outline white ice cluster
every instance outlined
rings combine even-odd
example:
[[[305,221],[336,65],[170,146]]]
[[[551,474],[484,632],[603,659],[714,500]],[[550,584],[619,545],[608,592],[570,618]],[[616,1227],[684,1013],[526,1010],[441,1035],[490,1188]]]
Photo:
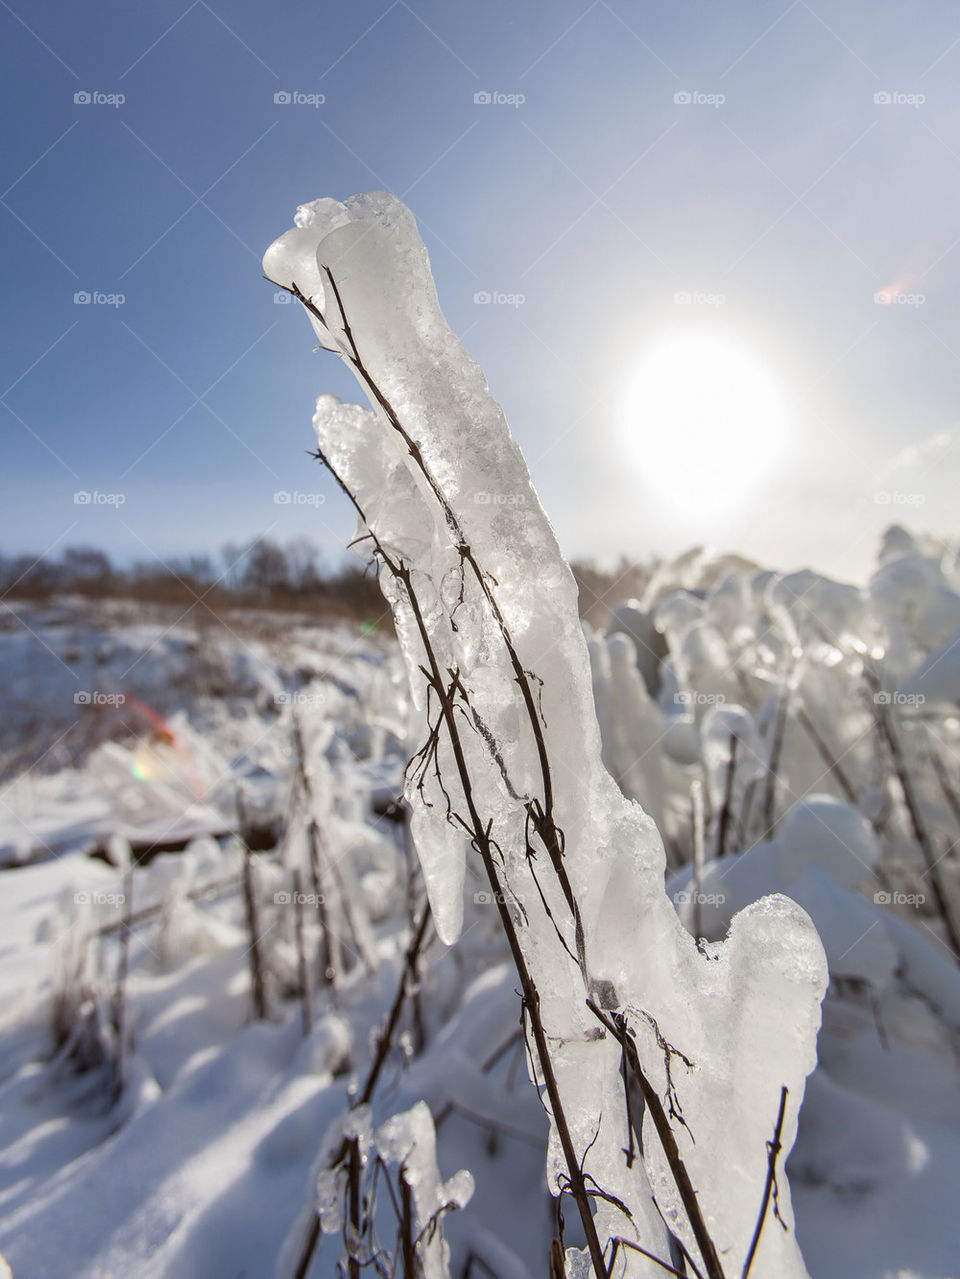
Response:
[[[783,896],[766,897],[733,917],[726,940],[699,950],[664,892],[664,847],[650,818],[622,793],[603,766],[588,653],[578,618],[576,586],[530,482],[527,467],[483,376],[445,323],[414,218],[393,196],[380,192],[301,206],[294,227],[266,251],[264,273],[303,298],[321,345],[340,354],[356,374],[372,406],[370,411],[321,395],[313,418],[320,450],[357,505],[359,535],[381,558],[381,584],[394,610],[425,750],[408,772],[407,793],[417,815],[415,833],[439,933],[449,943],[459,934],[466,857],[480,827],[492,838],[504,897],[533,980],[576,1161],[604,1195],[593,1200],[599,1239],[624,1237],[662,1258],[671,1256],[670,1232],[706,1274],[740,1275],[760,1216],[782,1089],[788,1096],[776,1172],[778,1221],[767,1215],[750,1272],[754,1279],[791,1279],[807,1274],[795,1238],[784,1161],[793,1143],[806,1075],[813,1069],[826,967],[820,942],[805,911]],[[648,1105],[643,1116],[641,1154],[631,1159],[619,1046],[608,1025],[626,1025],[644,1076],[658,1098],[677,1149],[669,1161]],[[706,1262],[676,1175],[680,1161],[716,1248],[716,1263]],[[548,1156],[549,1188],[557,1194],[569,1180],[570,1162],[555,1121]],[[619,1275],[660,1276],[664,1268],[636,1251],[620,1251]],[[689,664],[711,662],[712,632],[704,632],[685,654]],[[439,721],[441,695],[455,706],[456,737]],[[531,1074],[542,1087],[545,1063],[531,1055]],[[589,996],[608,1019],[606,1031],[585,1004]],[[554,860],[546,844],[557,831]]]

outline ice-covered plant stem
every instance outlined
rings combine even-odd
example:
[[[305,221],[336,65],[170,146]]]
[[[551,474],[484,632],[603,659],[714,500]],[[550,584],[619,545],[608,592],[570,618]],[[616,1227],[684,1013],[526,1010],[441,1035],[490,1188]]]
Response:
[[[684,930],[663,890],[664,848],[650,818],[623,796],[602,766],[588,659],[576,605],[576,587],[530,484],[527,468],[479,371],[447,327],[437,301],[427,257],[410,213],[390,195],[377,193],[301,206],[295,227],[266,251],[264,274],[301,300],[323,348],[340,354],[369,396],[372,412],[321,395],[314,419],[319,453],[357,510],[358,535],[379,560],[381,585],[394,613],[425,738],[406,770],[413,833],[440,938],[452,944],[461,929],[465,865],[469,851],[479,858],[509,943],[520,982],[530,1070],[551,1120],[547,1179],[553,1194],[571,1194],[579,1211],[588,1251],[566,1250],[567,1275],[634,1276],[689,1272],[710,1279],[745,1275],[793,1279],[806,1273],[795,1239],[788,1186],[770,1143],[784,1159],[792,1146],[806,1074],[812,1069],[826,969],[822,949],[806,914],[784,897],[763,899],[735,917],[725,943],[699,946]],[[772,1196],[779,1225],[763,1229]],[[631,1101],[631,1076],[643,1104]]]

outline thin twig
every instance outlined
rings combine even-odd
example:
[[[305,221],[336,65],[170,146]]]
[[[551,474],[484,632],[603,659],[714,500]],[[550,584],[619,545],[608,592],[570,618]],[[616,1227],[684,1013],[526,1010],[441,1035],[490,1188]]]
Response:
[[[787,1086],[782,1086],[781,1091],[778,1115],[772,1140],[767,1143],[768,1153],[768,1163],[767,1172],[760,1210],[751,1242],[742,1272],[741,1279],[747,1279],[758,1247],[760,1237],[769,1206],[771,1195],[776,1179],[776,1161],[782,1149],[781,1139],[788,1093]]]
[[[299,869],[294,869],[293,874],[294,909],[295,931],[297,952],[298,976],[301,998],[303,1035],[308,1037],[312,1030],[311,995],[304,942],[302,877]]]
[[[804,729],[817,751],[830,774],[834,776],[848,803],[855,807],[858,799],[856,790],[846,772],[835,755],[830,749],[815,723],[803,705],[797,705],[795,709],[795,721]]]
[[[260,933],[253,875],[252,854],[245,840],[243,840],[243,892],[246,920],[250,941],[248,950],[251,978],[251,989],[254,1018],[263,1021],[267,1016],[267,1002],[260,942]],[[238,792],[238,807],[240,804],[240,797]]]
[[[724,1272],[716,1246],[710,1234],[701,1211],[696,1191],[691,1181],[678,1147],[675,1136],[658,1094],[644,1073],[635,1041],[622,1015],[617,1013],[611,1018],[600,1009],[588,998],[585,1005],[620,1044],[626,1054],[634,1077],[639,1086],[654,1125],[706,1268],[708,1279],[724,1279]]]
[[[396,993],[383,1030],[378,1038],[377,1048],[362,1090],[353,1101],[351,1109],[368,1104],[372,1096],[389,1053],[404,1001],[407,997],[410,975],[414,968],[426,935],[431,916],[429,904],[425,902],[419,921],[407,948]],[[313,1211],[293,1273],[293,1279],[305,1279],[309,1269],[320,1235],[319,1215]],[[345,1139],[330,1162],[330,1167],[336,1167],[346,1156],[347,1144]]]
[[[912,833],[925,861],[935,901],[941,916],[955,960],[960,964],[960,922],[955,918],[946,884],[942,880],[940,869],[941,859],[925,821],[920,803],[888,702],[883,699],[879,677],[868,665],[863,669],[867,683],[872,692],[874,709],[877,723],[888,748],[910,822]]]
[[[736,771],[739,738],[736,732],[732,732],[730,738],[730,751],[725,778],[724,794],[718,819],[715,856],[719,859],[723,857],[726,851],[728,831],[732,818],[732,804]]]

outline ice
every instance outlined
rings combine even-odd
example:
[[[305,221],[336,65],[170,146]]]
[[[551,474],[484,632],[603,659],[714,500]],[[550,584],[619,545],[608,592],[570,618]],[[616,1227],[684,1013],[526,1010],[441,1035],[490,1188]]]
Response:
[[[888,668],[894,676],[904,674],[921,659],[935,650],[949,645],[960,631],[960,595],[952,588],[936,560],[917,554],[908,554],[889,560],[878,569],[869,582],[871,606],[885,641]]]
[[[664,847],[649,817],[620,791],[603,766],[588,653],[577,614],[576,586],[530,483],[526,465],[478,369],[443,321],[425,250],[411,215],[393,196],[377,192],[314,208],[315,254],[299,228],[267,252],[265,273],[320,298],[312,261],[321,264],[322,317],[310,316],[322,343],[340,352],[372,403],[372,413],[321,396],[314,421],[320,449],[356,501],[365,550],[376,549],[406,660],[423,750],[407,774],[407,796],[433,828],[419,827],[425,871],[446,939],[456,936],[464,834],[479,851],[495,840],[489,857],[510,905],[525,965],[535,986],[576,1160],[559,1159],[559,1117],[555,1114],[547,1166],[551,1193],[577,1165],[613,1197],[596,1206],[597,1231],[637,1238],[664,1254],[663,1216],[702,1264],[688,1215],[646,1116],[642,1157],[628,1165],[619,1046],[584,1004],[589,995],[629,1026],[643,1071],[661,1097],[668,1092],[667,1061],[687,1126],[673,1124],[702,1209],[732,1275],[742,1268],[760,1206],[781,1088],[788,1096],[782,1139],[785,1157],[793,1141],[805,1077],[812,1068],[826,969],[822,948],[805,912],[782,896],[752,904],[731,921],[729,938],[707,956],[684,930],[663,890]],[[715,625],[688,616],[666,628],[681,684],[732,702],[740,689],[731,667],[725,590],[714,599]],[[778,1205],[787,1229],[764,1229],[753,1269],[754,1279],[788,1279],[806,1274],[793,1234],[787,1177],[780,1167]],[[647,1277],[658,1269],[634,1253],[624,1255],[625,1274]],[[752,566],[715,562],[709,586]],[[507,732],[502,711],[518,704],[522,712]],[[693,1063],[681,1068],[664,1043]],[[579,903],[579,922],[571,916],[567,896]],[[435,1201],[434,1173],[423,1173]]]
[[[920,698],[932,703],[960,704],[960,648],[955,639],[928,654],[911,670],[905,674],[899,685],[898,692],[915,701]]]
[[[807,570],[773,578],[767,587],[766,597],[771,608],[789,616],[800,639],[804,642],[816,639],[825,639],[838,644],[850,637],[860,637],[864,629],[864,599],[861,591],[856,587],[841,583]]]
[[[120,745],[116,768],[95,736],[77,754],[14,779],[3,791],[0,844],[24,838],[25,864],[1,874],[4,961],[0,975],[0,1246],[16,1274],[89,1279],[293,1274],[305,1231],[320,1208],[326,1227],[309,1279],[333,1274],[341,1244],[342,1182],[321,1176],[333,1150],[316,1139],[332,1127],[335,1145],[398,984],[417,874],[405,859],[401,827],[370,816],[370,801],[399,795],[405,758],[423,744],[427,696],[416,681],[414,708],[398,648],[339,627],[291,628],[290,616],[270,617],[271,640],[254,672],[224,639],[203,680],[192,680],[177,638],[159,622],[107,625],[98,613],[70,639],[83,654],[147,651],[135,672],[202,771],[218,760],[228,798],[239,780],[264,812],[288,799],[292,708],[275,702],[271,688],[325,693],[321,710],[300,707],[316,804],[332,859],[350,859],[343,888],[376,914],[374,973],[349,965],[334,1012],[311,961],[315,1027],[303,1037],[290,916],[272,903],[294,865],[309,875],[301,833],[291,832],[278,871],[257,857],[275,1022],[249,1023],[248,937],[236,888],[183,902],[209,879],[230,882],[240,866],[236,841],[203,834],[181,851],[132,868],[135,911],[174,896],[169,963],[157,971],[163,937],[156,917],[133,933],[126,1005],[133,1037],[122,1098],[112,1107],[105,1073],[74,1075],[47,1039],[51,983],[86,982],[91,1046],[110,1048],[106,1012],[117,971],[120,930],[88,949],[86,970],[52,968],[59,946],[122,918],[122,908],[92,898],[124,891],[123,870],[74,851],[106,842],[118,863],[145,828],[134,824],[115,838],[118,792],[143,785],[130,766],[159,758]],[[585,905],[584,944],[598,1002],[625,1012],[658,1095],[667,1096],[662,1052],[648,1014],[674,1049],[672,1081],[689,1130],[673,1125],[721,1240],[753,1218],[761,1158],[744,1163],[740,1140],[714,1117],[741,1106],[740,1079],[757,1092],[757,1123],[741,1145],[762,1148],[780,1064],[767,1039],[783,1035],[779,1018],[808,1017],[815,997],[776,976],[805,935],[779,902],[776,930],[757,930],[731,966],[731,923],[758,898],[780,893],[800,906],[816,927],[830,970],[815,1072],[808,1078],[786,1184],[778,1160],[778,1188],[793,1206],[804,1262],[815,1279],[953,1276],[960,1131],[956,1070],[960,983],[876,730],[862,678],[863,648],[886,634],[877,614],[849,646],[806,634],[786,724],[775,827],[702,870],[697,911],[689,865],[671,875],[666,894],[686,932],[697,926],[702,954],[678,939],[658,900],[656,833],[634,807],[589,776],[595,756],[585,749],[587,816],[557,809],[570,836],[564,855]],[[471,1169],[477,1186],[465,1213],[444,1215],[454,1277],[472,1253],[503,1279],[541,1275],[553,1217],[541,1196],[548,1120],[525,1076],[513,971],[494,905],[472,900],[487,885],[469,848],[463,931],[455,952],[429,945],[417,974],[425,1040],[417,1041],[407,1005],[367,1121],[353,1125],[365,1144],[390,1113],[425,1101],[435,1118],[437,1167]],[[534,967],[578,1157],[633,1213],[639,1239],[669,1257],[659,1209],[685,1229],[650,1132],[630,1171],[621,1152],[628,1144],[618,1055],[585,1012],[583,979],[549,928],[521,858],[499,768],[465,729],[464,741],[497,824],[530,925],[521,935]],[[471,627],[472,595],[456,613],[461,632],[440,630],[461,585],[454,571],[432,591],[422,560],[442,540],[399,452],[391,491],[377,493],[385,445],[364,411],[331,401],[326,412],[360,434],[354,468],[369,464],[368,513],[415,567],[446,662],[458,664],[520,794],[539,785],[517,684],[503,677],[496,639]],[[701,555],[675,573],[703,597],[712,632],[736,651],[754,700],[742,710],[769,734],[797,629],[764,612],[771,574],[756,574],[739,625],[712,602],[729,600],[735,564]],[[958,832],[930,760],[936,748],[952,780],[960,726],[952,704],[932,700],[890,703],[926,818],[947,850]],[[670,852],[690,856],[690,784],[703,776],[697,716],[679,700],[669,665],[662,668],[663,796]],[[60,731],[61,686],[15,661],[1,695],[8,733],[21,731],[16,698],[35,686],[49,741]],[[931,648],[935,627],[906,626],[907,674],[888,684],[907,697],[911,670],[948,668],[950,645]],[[854,784],[852,804],[795,716],[802,706]],[[909,544],[956,590],[956,555],[913,533]],[[639,708],[614,693],[603,732],[630,733]],[[464,850],[466,834],[448,823],[437,803],[435,856]],[[540,874],[568,943],[573,933],[536,840]],[[221,938],[208,950],[188,937],[201,910]],[[377,1231],[391,1248],[397,1222],[383,1192]],[[621,1233],[622,1212],[609,1202],[596,1213],[603,1233]],[[595,644],[611,679],[625,639]],[[924,907],[897,906],[893,888],[927,892]],[[779,1257],[760,1254],[751,1273],[787,1273]],[[590,1276],[590,1256],[571,1248],[567,1271]],[[807,1041],[786,1077],[792,1108]],[[550,1181],[568,1170],[554,1133]],[[714,1149],[734,1185],[715,1187]],[[765,1070],[759,1082],[739,1062],[753,1053]],[[238,677],[238,698],[208,690]],[[32,612],[29,624],[52,645],[56,638]],[[722,1260],[729,1279],[739,1274],[735,1249]],[[630,1274],[665,1274],[632,1258]],[[459,1202],[466,1190],[453,1178],[444,1192]],[[318,924],[307,914],[309,960]],[[596,883],[579,879],[582,864],[596,868]],[[564,1199],[569,1241],[577,1227]],[[543,673],[532,646],[523,659]],[[0,634],[4,656],[17,635]],[[763,1232],[784,1233],[771,1215]]]
[[[603,746],[604,762],[626,796],[639,802],[661,828],[663,824],[662,798],[664,790],[662,747],[664,717],[651,697],[637,658],[637,651],[632,637],[625,632],[615,631],[604,638],[598,637],[589,644],[595,696]]]
[[[743,812],[748,791],[765,772],[765,753],[759,739],[753,717],[740,706],[733,704],[711,705],[706,711],[701,722],[702,754],[712,809],[717,815],[717,838],[724,810],[729,815]]]
[[[663,634],[657,627],[653,619],[636,600],[628,600],[614,608],[607,632],[609,638],[618,634],[628,635],[633,644],[636,664],[651,697],[656,697],[659,690],[661,678],[660,665],[668,650]]]
[[[438,935],[446,945],[452,945],[460,935],[463,921],[463,888],[466,866],[466,851],[463,839],[458,839],[445,823],[441,824],[433,814],[418,805],[413,810],[411,817],[411,833],[415,843]]]
[[[389,1164],[399,1165],[400,1175],[412,1189],[414,1208],[414,1238],[418,1240],[417,1251],[424,1279],[449,1279],[449,1249],[444,1240],[441,1229],[431,1230],[432,1223],[437,1222],[446,1208],[462,1208],[469,1202],[474,1190],[473,1178],[468,1170],[460,1170],[446,1182],[441,1179],[436,1162],[436,1137],[431,1109],[423,1102],[419,1102],[407,1112],[395,1115],[378,1128],[374,1140],[380,1156]]]
[[[654,614],[656,626],[672,639],[679,640],[687,629],[702,619],[704,612],[703,600],[686,590],[678,590],[669,593],[658,601]]]

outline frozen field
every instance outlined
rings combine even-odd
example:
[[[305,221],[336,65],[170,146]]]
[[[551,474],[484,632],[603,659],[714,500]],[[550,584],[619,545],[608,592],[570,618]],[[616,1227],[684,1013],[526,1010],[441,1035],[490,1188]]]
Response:
[[[2,947],[0,1249],[17,1277],[95,1276],[265,1276],[301,1245],[310,1178],[327,1134],[366,1082],[424,896],[399,813],[409,706],[395,641],[271,616],[204,633],[166,617],[136,621],[122,604],[100,613],[78,599],[15,605],[2,635],[5,750],[32,749],[33,765],[11,765],[0,796]],[[831,975],[818,1050],[789,1167],[799,1237],[811,1275],[944,1278],[957,1273],[947,1222],[960,1169],[959,982],[895,777],[882,753],[871,702],[857,693],[853,657],[821,638],[791,579],[732,577],[718,561],[694,565],[657,588],[670,657],[644,666],[661,684],[652,697],[636,666],[638,615],[622,609],[612,634],[589,637],[606,763],[624,788],[658,812],[673,867],[668,887],[685,922],[706,938],[722,937],[733,912],[769,891],[785,891],[809,912],[827,949]],[[543,1166],[547,1127],[523,1060],[513,974],[488,893],[469,875],[461,940],[447,949],[428,925],[413,996],[404,1003],[372,1095],[374,1123],[425,1100],[437,1123],[440,1173],[470,1169],[477,1186],[467,1209],[446,1218],[456,1275],[476,1256],[474,1274],[539,1275],[552,1224]],[[960,832],[949,797],[956,737],[955,690],[941,683],[929,702],[918,700],[953,587],[921,554],[892,541],[870,594],[812,582],[833,623],[866,634],[896,609],[915,620],[918,596],[933,615],[931,638],[903,634],[905,674],[892,698],[926,825],[945,852]],[[803,641],[782,737],[774,799],[777,831],[766,832],[762,771],[778,719],[777,650],[790,617]],[[265,1016],[255,1019],[237,792],[248,832]],[[291,900],[293,867],[309,867],[310,822],[315,820],[327,890],[328,950],[307,870],[299,880],[304,904]],[[694,886],[691,869],[691,783],[705,785],[707,861]],[[311,1025],[305,1033],[296,921],[301,920]],[[714,858],[724,800],[731,811],[725,856]],[[314,1264],[317,1276],[334,1272],[336,1238]],[[730,785],[732,731],[746,744]],[[309,762],[307,795],[298,765],[298,733]],[[835,753],[840,773],[827,767],[814,739]],[[956,902],[953,852],[942,862]]]

